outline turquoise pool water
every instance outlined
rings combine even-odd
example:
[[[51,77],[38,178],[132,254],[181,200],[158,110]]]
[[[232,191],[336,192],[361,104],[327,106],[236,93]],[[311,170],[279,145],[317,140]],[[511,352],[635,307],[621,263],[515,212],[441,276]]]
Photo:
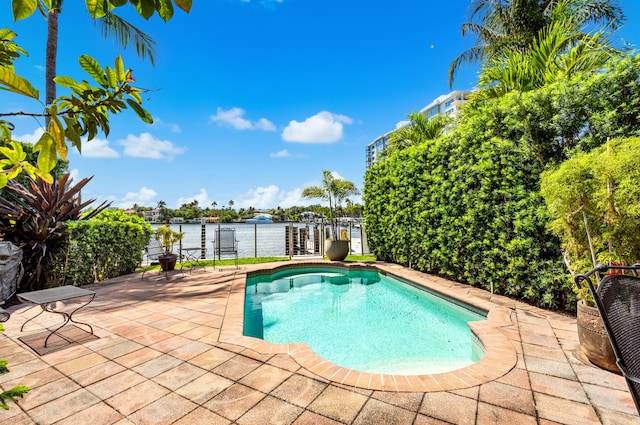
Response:
[[[263,339],[275,344],[305,342],[317,354],[339,366],[366,372],[413,375],[445,372],[465,367],[479,360],[484,353],[480,343],[467,326],[468,321],[484,320],[485,316],[399,279],[369,270],[329,267],[315,268],[287,269],[268,275],[257,274],[248,276],[246,285],[244,335]]]

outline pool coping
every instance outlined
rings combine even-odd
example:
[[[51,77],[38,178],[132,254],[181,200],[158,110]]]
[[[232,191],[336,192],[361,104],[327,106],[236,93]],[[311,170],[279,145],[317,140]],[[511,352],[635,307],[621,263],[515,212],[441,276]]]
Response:
[[[516,366],[518,359],[516,349],[502,330],[514,325],[511,319],[512,309],[503,305],[492,302],[492,293],[435,276],[422,273],[397,265],[378,262],[372,263],[346,263],[319,261],[306,261],[292,264],[272,263],[253,268],[251,272],[282,270],[304,266],[328,266],[370,268],[408,280],[417,285],[487,312],[487,319],[469,323],[471,329],[484,346],[485,354],[478,362],[463,368],[448,372],[420,375],[407,375],[368,373],[340,367],[323,358],[311,350],[306,343],[275,344],[256,338],[243,335],[244,319],[244,306],[247,271],[241,269],[234,277],[225,315],[220,332],[220,341],[249,349],[263,355],[287,354],[302,367],[312,373],[330,382],[371,390],[406,392],[427,392],[459,390],[476,386],[498,379],[506,374]]]

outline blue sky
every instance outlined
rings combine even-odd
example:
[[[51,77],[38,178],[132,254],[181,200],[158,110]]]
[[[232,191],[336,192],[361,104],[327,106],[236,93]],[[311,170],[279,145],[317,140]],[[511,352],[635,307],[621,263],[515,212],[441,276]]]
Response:
[[[155,16],[147,22],[124,7],[117,12],[156,40],[158,55],[155,66],[138,58],[132,48],[121,52],[112,40],[104,40],[79,0],[67,0],[60,18],[58,74],[86,79],[76,60],[82,54],[90,54],[106,67],[120,52],[140,87],[148,89],[143,106],[154,116],[154,125],[143,124],[130,109],[111,119],[111,133],[84,144],[82,156],[75,151],[68,156],[75,177],[95,177],[83,192],[83,199],[113,200],[113,206],[127,208],[136,203],[154,208],[161,199],[172,209],[196,199],[202,207],[234,201],[234,207],[262,209],[319,203],[299,198],[304,187],[319,184],[323,168],[332,171],[362,188],[365,169],[365,147],[370,141],[392,129],[411,112],[419,110],[449,90],[447,72],[450,62],[475,41],[460,35],[461,24],[467,21],[468,0],[433,2],[421,0],[382,1],[378,0],[194,0],[190,15],[178,10],[167,24]],[[6,1],[0,14],[0,27],[9,27],[19,34],[16,41],[30,53],[16,62],[16,72],[30,80],[44,95],[44,54],[47,23],[38,15],[13,24],[10,14],[10,2]],[[640,40],[640,4],[635,0],[620,1],[628,20],[617,35],[636,45]],[[40,112],[41,104],[1,92],[0,111]],[[29,118],[15,119],[14,139],[26,141],[37,139],[42,123]],[[458,74],[453,89],[473,89],[477,78],[475,68],[466,67]]]

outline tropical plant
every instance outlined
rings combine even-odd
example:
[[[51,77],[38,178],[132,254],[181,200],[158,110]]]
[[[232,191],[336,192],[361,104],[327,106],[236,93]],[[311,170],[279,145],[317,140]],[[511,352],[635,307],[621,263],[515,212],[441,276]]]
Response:
[[[449,82],[452,87],[456,71],[464,64],[479,62],[483,65],[509,52],[527,52],[540,33],[554,21],[563,20],[569,16],[582,27],[592,23],[602,28],[606,27],[613,31],[620,27],[625,17],[618,0],[473,0],[469,8],[469,22],[462,25],[462,36],[476,36],[476,44],[462,53],[452,61],[449,70]]]
[[[331,224],[331,233],[333,238],[337,240],[341,239],[342,235],[338,234],[337,229],[337,217],[334,221],[335,209],[339,207],[344,199],[350,196],[359,194],[359,191],[352,182],[339,178],[335,177],[333,173],[327,170],[323,170],[322,186],[311,186],[304,189],[301,196],[304,198],[315,199],[322,199],[329,202],[329,220]]]
[[[413,112],[407,116],[410,120],[409,124],[392,132],[389,139],[389,146],[384,152],[390,151],[394,149],[403,149],[409,146],[416,145],[428,140],[433,140],[443,135],[446,128],[451,120],[447,115],[442,114],[438,114],[430,118],[424,114],[417,112]]]
[[[57,17],[63,0],[12,0],[12,10],[15,21],[31,16],[38,9],[51,12],[47,16],[51,18],[47,43],[55,48],[47,49],[47,95],[44,105],[44,112],[38,113],[11,112],[0,113],[0,117],[23,115],[46,118],[46,125],[43,134],[33,149],[38,152],[37,167],[27,161],[24,152],[11,140],[12,122],[0,120],[1,150],[6,159],[0,162],[0,189],[24,170],[33,178],[37,176],[50,183],[54,182],[50,172],[56,164],[58,158],[65,159],[68,151],[67,140],[80,151],[81,147],[80,137],[86,137],[86,141],[92,140],[100,129],[108,136],[109,130],[108,118],[110,114],[118,113],[130,106],[144,122],[152,122],[151,115],[141,107],[140,89],[133,88],[130,84],[133,80],[130,70],[125,68],[119,55],[112,70],[109,66],[103,70],[94,59],[84,54],[80,58],[81,67],[100,85],[95,88],[85,81],[77,82],[68,77],[55,76],[55,60],[57,44]],[[173,3],[188,13],[191,7],[191,0],[100,0],[86,3],[88,11],[94,19],[105,18],[108,26],[121,36],[120,41],[126,43],[130,34],[121,20],[117,25],[115,16],[110,12],[115,8],[131,3],[142,18],[148,19],[156,13],[166,21],[173,15]],[[13,41],[17,34],[8,29],[0,29],[0,88],[38,101],[39,94],[29,81],[15,73],[13,62],[22,54],[27,53]],[[71,96],[54,98],[56,83],[72,90]],[[148,48],[137,45],[138,51],[142,50],[142,56],[149,52]]]
[[[545,171],[542,175],[541,190],[553,219],[549,228],[561,238],[565,264],[572,275],[586,272],[598,263],[630,265],[640,261],[640,205],[638,201],[640,197],[640,164],[637,160],[640,154],[640,138],[613,140],[588,153],[580,153],[554,169]],[[586,287],[578,292],[578,298],[593,302]]]
[[[165,251],[165,255],[173,254],[173,247],[175,243],[181,241],[184,235],[184,232],[175,231],[168,225],[159,225],[154,234],[154,238],[161,243]]]
[[[5,188],[4,197],[0,198],[0,237],[23,249],[23,265],[25,271],[20,285],[23,290],[32,290],[41,289],[46,285],[48,268],[58,254],[65,250],[68,240],[66,229],[68,220],[82,220],[91,218],[110,205],[105,202],[88,214],[82,214],[83,210],[93,203],[96,199],[81,200],[80,191],[92,178],[85,178],[75,185],[71,184],[70,174],[66,174],[60,179],[50,184],[41,178],[29,179],[29,185],[25,186],[12,179]]]
[[[538,36],[526,50],[510,50],[490,58],[482,69],[479,79],[479,91],[476,95],[481,99],[500,97],[511,91],[527,91],[536,89],[579,73],[583,76],[587,73],[600,71],[608,60],[618,55],[619,51],[609,46],[603,31],[587,34],[581,33],[579,25],[573,18],[567,18],[561,21],[556,21],[541,30]]]

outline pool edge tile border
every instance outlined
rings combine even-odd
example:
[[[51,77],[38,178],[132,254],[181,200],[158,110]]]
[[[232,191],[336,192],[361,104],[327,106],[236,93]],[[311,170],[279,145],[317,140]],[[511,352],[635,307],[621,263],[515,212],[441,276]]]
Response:
[[[500,331],[500,327],[511,326],[511,309],[491,302],[488,291],[487,299],[475,296],[477,289],[438,277],[426,274],[394,264],[380,263],[328,263],[324,261],[312,261],[304,262],[296,261],[284,264],[281,262],[264,264],[235,273],[225,315],[220,331],[219,341],[243,347],[263,355],[287,354],[303,368],[309,372],[329,382],[371,390],[403,392],[429,392],[459,390],[476,386],[499,379],[515,367],[517,363],[517,354],[516,349],[506,336]],[[316,266],[321,265],[344,267],[370,267],[402,278],[451,298],[487,311],[487,319],[470,323],[471,330],[483,344],[485,351],[483,358],[471,365],[454,371],[425,375],[397,375],[369,373],[340,367],[319,356],[304,343],[284,344],[273,344],[263,340],[243,335],[245,290],[247,272],[252,271],[268,271],[276,269],[280,270],[306,265]]]

